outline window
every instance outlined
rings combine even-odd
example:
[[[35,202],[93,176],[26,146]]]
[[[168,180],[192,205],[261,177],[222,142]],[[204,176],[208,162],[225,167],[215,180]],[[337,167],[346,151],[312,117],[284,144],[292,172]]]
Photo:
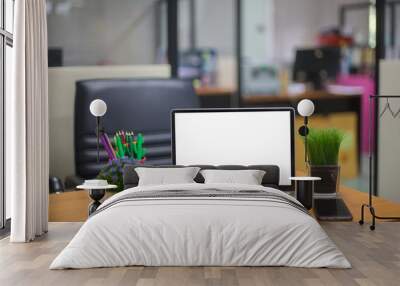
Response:
[[[10,194],[5,192],[4,183],[4,132],[5,128],[4,121],[4,105],[6,96],[11,92],[11,72],[13,64],[12,54],[13,40],[14,5],[14,0],[0,0],[0,98],[1,96],[0,105],[0,228],[4,228],[6,220],[10,218]]]
[[[117,0],[113,1],[107,0],[88,0],[84,1],[66,0],[47,0],[47,9],[48,38],[49,54],[49,67],[68,66],[122,65],[154,64],[162,62],[162,49],[154,39],[159,32],[157,24],[164,15],[158,15],[160,6],[158,0],[141,0],[127,1]]]

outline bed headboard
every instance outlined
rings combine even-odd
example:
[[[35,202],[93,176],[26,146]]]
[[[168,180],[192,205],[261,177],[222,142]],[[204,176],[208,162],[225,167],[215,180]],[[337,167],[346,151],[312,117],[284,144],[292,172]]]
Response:
[[[272,165],[255,165],[251,166],[229,165],[214,166],[210,165],[192,165],[199,167],[203,170],[208,169],[233,170],[241,170],[250,169],[263,170],[267,173],[263,176],[262,185],[277,188],[279,183],[279,167]],[[138,186],[139,178],[135,170],[136,167],[145,167],[149,168],[158,167],[168,168],[185,167],[183,166],[172,165],[158,166],[145,166],[129,165],[125,165],[123,171],[123,177],[124,189],[132,188]],[[195,179],[196,183],[204,183],[204,179],[199,172]]]
[[[283,190],[293,190],[293,185],[289,177],[294,176],[295,166],[294,157],[294,108],[275,108],[203,109],[180,109],[172,111],[172,149],[173,163],[177,165],[241,165],[245,166],[256,165],[274,165],[279,167],[279,187]]]

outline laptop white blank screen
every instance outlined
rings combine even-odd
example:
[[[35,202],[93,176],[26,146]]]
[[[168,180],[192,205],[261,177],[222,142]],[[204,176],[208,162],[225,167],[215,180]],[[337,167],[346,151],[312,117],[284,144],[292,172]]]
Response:
[[[290,110],[272,110],[264,111],[259,110],[255,111],[173,111],[174,160],[177,165],[191,165],[195,164],[216,165],[278,165],[280,169],[280,186],[291,185],[289,178],[292,174],[292,155],[293,124]]]

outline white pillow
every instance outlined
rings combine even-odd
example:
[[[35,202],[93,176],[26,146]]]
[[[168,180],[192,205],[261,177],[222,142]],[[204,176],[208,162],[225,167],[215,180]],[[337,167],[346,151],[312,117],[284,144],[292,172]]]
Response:
[[[264,176],[266,172],[261,170],[217,170],[211,169],[209,170],[203,170],[200,172],[204,178],[206,183],[227,183],[240,184],[257,185],[261,185]]]
[[[140,186],[153,185],[174,184],[195,183],[194,180],[200,169],[201,168],[195,167],[171,168],[150,168],[138,167],[134,169],[138,175],[139,179],[138,185]]]

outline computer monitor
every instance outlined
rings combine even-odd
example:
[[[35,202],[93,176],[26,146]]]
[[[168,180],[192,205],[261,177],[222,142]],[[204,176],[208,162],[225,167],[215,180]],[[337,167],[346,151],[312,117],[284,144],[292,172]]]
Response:
[[[277,165],[280,169],[280,180],[279,185],[284,188],[292,186],[292,182],[288,178],[294,175],[294,108],[269,108],[249,109],[243,108],[241,109],[208,109],[176,110],[172,111],[172,143],[173,163],[179,165]]]
[[[293,71],[293,80],[299,82],[305,82],[312,83],[314,88],[315,89],[319,90],[323,88],[326,81],[335,79],[340,70],[341,53],[340,48],[334,47],[321,47],[323,48],[303,49],[296,50],[296,56]]]

